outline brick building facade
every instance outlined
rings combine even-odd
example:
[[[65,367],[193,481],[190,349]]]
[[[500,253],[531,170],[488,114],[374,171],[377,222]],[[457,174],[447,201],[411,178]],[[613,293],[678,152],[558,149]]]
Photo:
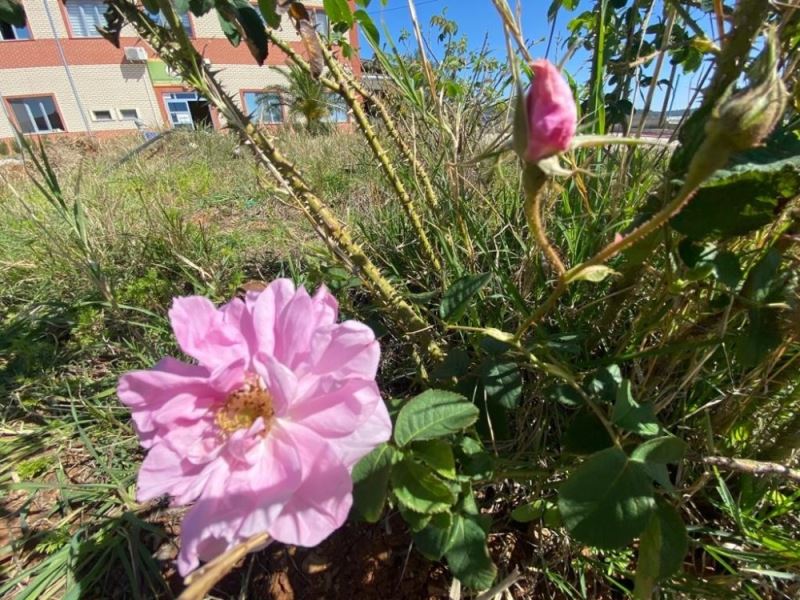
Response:
[[[29,134],[77,134],[103,136],[135,131],[142,128],[158,129],[174,127],[221,126],[219,115],[176,78],[129,26],[123,29],[120,48],[116,48],[96,32],[96,24],[103,24],[105,6],[101,0],[22,0],[28,22],[23,29],[2,24],[0,35],[0,140],[13,137],[12,123]],[[277,48],[271,46],[267,62],[262,66],[257,65],[244,43],[234,48],[222,33],[216,14],[213,10],[200,18],[186,14],[184,23],[196,48],[218,72],[221,82],[246,112],[255,114],[262,123],[278,124],[287,120],[288,114],[281,93],[287,82],[280,70],[287,57]],[[302,53],[303,44],[285,15],[277,34]],[[313,12],[319,29],[325,29],[327,23],[320,0],[305,3]],[[345,122],[348,117],[336,98],[332,96],[331,121]],[[350,63],[356,75],[361,71],[357,53]],[[357,49],[358,35],[353,30],[350,41]]]

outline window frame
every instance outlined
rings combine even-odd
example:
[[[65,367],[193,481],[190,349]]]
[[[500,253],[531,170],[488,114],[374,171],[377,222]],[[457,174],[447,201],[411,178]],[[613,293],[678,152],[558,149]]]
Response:
[[[315,28],[319,34],[325,37],[330,37],[330,21],[329,17],[325,11],[323,7],[310,7],[309,10],[312,14],[313,19],[313,23]],[[319,14],[324,15],[325,28],[324,30],[317,28],[319,24],[317,20]]]
[[[345,100],[337,93],[330,91],[326,95],[326,100],[329,107],[333,107],[340,108],[345,116],[342,120],[334,120],[331,116],[333,113],[333,109],[329,108],[329,115],[324,118],[323,122],[334,125],[339,125],[351,122],[350,111]],[[337,102],[331,102],[329,98],[336,98]]]
[[[181,19],[186,18],[186,23],[182,23],[187,34],[190,39],[195,39],[195,25],[192,14],[191,12],[187,12],[183,15],[178,14]],[[160,10],[156,13],[150,13],[149,11],[145,11],[146,15],[158,25],[166,27],[162,12]]]
[[[31,101],[44,98],[49,99],[53,103],[54,111],[58,118],[62,127],[61,129],[52,129],[45,131],[39,131],[37,125],[37,130],[29,132],[21,131],[25,135],[48,135],[68,132],[62,112],[59,105],[55,93],[49,94],[18,95],[3,97],[4,101],[15,126],[22,131],[22,127],[18,120],[16,112],[14,108],[13,102],[27,101]],[[36,126],[35,118],[31,121]],[[50,119],[45,115],[49,123]]]
[[[17,35],[17,31],[22,29],[27,32],[27,37],[23,38],[18,37],[12,38],[4,38],[0,33],[0,43],[6,42],[25,41],[30,41],[34,39],[29,23],[27,19],[27,14],[25,14],[26,18],[26,24],[21,28],[11,24],[6,25]]]
[[[249,118],[252,113],[249,110],[246,97],[249,94],[274,95],[278,97],[281,115],[281,121],[269,121],[253,120],[256,125],[278,126],[287,124],[288,117],[286,107],[284,90],[274,87],[269,88],[255,89],[250,88],[242,89],[240,91],[241,104],[243,111]]]
[[[90,111],[91,121],[99,123],[108,122],[112,122],[116,121],[115,114],[114,110],[109,108],[102,108],[100,109],[91,109]],[[98,118],[96,113],[108,113],[108,118]]]
[[[66,0],[62,0],[58,3],[61,9],[63,19],[68,35],[69,39],[93,39],[102,38],[101,34],[95,28],[91,32],[87,31],[87,35],[79,35],[74,29],[70,17],[69,9]],[[104,7],[106,6],[103,0],[90,0],[97,3]],[[72,0],[73,7],[76,1]],[[105,8],[103,8],[103,15],[105,12]]]
[[[133,121],[140,120],[140,113],[138,108],[132,107],[130,108],[121,108],[117,109],[118,120],[123,121]],[[127,117],[123,115],[123,111],[131,111],[135,113],[135,116]]]

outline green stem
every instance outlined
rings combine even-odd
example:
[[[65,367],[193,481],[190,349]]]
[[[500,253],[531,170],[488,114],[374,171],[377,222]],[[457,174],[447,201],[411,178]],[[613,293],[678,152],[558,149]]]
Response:
[[[541,205],[542,193],[547,180],[545,173],[539,167],[534,166],[526,168],[525,177],[526,199],[524,208],[528,225],[539,245],[557,272],[559,276],[563,276],[566,269],[556,250],[547,237],[542,221],[541,215],[542,209]]]
[[[331,73],[338,83],[338,91],[352,111],[357,123],[386,176],[396,193],[407,216],[418,237],[425,257],[437,273],[442,273],[442,266],[425,231],[421,218],[412,199],[408,193],[393,166],[386,150],[381,144],[360,103],[353,93],[353,89],[348,83],[338,63],[327,48],[320,42],[324,59]]]
[[[620,252],[624,251],[662,227],[688,203],[704,180],[725,164],[731,153],[716,135],[707,138],[696,154],[691,164],[685,180],[676,197],[650,219],[629,234],[609,244],[588,260],[567,271],[559,280],[556,286],[544,302],[521,326],[515,335],[515,340],[520,340],[526,331],[551,310],[566,291],[570,283],[578,279],[590,267],[602,264]]]
[[[171,29],[157,26],[129,0],[112,0],[111,3],[155,50],[162,59],[213,104],[244,140],[248,141],[257,159],[280,179],[297,200],[302,210],[331,251],[360,277],[372,294],[412,340],[422,348],[427,356],[435,361],[443,360],[443,352],[432,336],[430,324],[409,304],[369,258],[359,244],[354,241],[342,223],[311,190],[294,164],[282,155],[271,140],[253,125],[206,66],[181,27],[179,18],[168,0],[159,0],[159,5]]]

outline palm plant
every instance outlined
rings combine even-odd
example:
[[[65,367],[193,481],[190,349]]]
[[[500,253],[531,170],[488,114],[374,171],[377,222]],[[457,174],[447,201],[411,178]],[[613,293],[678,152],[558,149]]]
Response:
[[[319,133],[328,129],[325,120],[330,112],[327,91],[318,79],[314,78],[311,74],[291,63],[288,70],[283,72],[288,81],[287,97],[290,113],[294,116],[302,117],[309,132]]]

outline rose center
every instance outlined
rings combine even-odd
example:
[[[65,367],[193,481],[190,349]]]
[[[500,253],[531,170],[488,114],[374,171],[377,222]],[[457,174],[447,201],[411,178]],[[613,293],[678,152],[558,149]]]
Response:
[[[257,376],[249,376],[243,386],[228,395],[224,404],[217,412],[215,418],[217,425],[221,431],[227,434],[237,430],[249,428],[260,416],[264,419],[265,431],[268,430],[275,413],[272,396]]]

